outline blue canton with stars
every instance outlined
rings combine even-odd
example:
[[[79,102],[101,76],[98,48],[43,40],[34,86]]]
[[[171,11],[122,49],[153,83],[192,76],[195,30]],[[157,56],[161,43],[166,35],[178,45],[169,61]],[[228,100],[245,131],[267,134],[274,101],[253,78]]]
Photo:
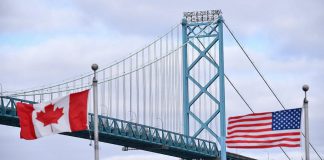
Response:
[[[300,129],[301,123],[301,113],[302,109],[300,108],[296,108],[298,109],[292,109],[280,111],[272,112],[272,130],[281,130],[296,129]]]

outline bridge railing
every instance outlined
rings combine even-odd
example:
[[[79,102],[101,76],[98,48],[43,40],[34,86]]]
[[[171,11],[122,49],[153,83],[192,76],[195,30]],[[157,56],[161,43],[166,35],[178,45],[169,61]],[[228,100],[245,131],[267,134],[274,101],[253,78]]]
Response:
[[[32,104],[36,104],[36,102],[20,99],[15,98],[6,96],[0,96],[0,115],[15,116],[17,116],[16,109],[16,103],[18,102],[22,102]]]
[[[216,143],[209,141],[184,135],[179,133],[168,131],[166,130],[144,125],[131,122],[114,118],[99,115],[99,129],[100,133],[113,135],[136,140],[142,142],[150,143],[155,144],[161,146],[161,149],[176,149],[203,154],[207,156],[215,156],[219,154]],[[15,117],[17,116],[16,109],[16,103],[21,102],[35,104],[36,102],[14,98],[5,96],[0,96],[0,115],[10,116]],[[89,122],[90,130],[93,130],[94,115],[91,113],[89,113]]]
[[[112,134],[135,139],[140,141],[152,143],[160,145],[162,149],[176,148],[177,149],[186,150],[192,152],[202,153],[210,156],[211,155],[215,156],[219,154],[217,148],[216,143],[197,138],[186,136],[182,134],[169,131],[149,126],[144,125],[122,120],[104,116],[99,115],[99,130],[101,133]],[[93,123],[94,115],[90,113],[89,116],[90,130],[93,130]]]

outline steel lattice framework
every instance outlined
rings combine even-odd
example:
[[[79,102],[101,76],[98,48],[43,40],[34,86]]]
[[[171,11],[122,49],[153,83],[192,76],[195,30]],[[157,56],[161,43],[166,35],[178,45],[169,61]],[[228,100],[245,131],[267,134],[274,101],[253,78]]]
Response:
[[[220,158],[226,160],[226,149],[225,138],[226,134],[225,117],[225,104],[224,67],[223,44],[223,21],[222,16],[219,16],[217,20],[208,22],[189,22],[185,19],[183,19],[182,24],[182,38],[184,46],[183,49],[183,102],[184,130],[184,134],[189,136],[190,130],[189,117],[191,117],[200,124],[200,128],[196,131],[194,131],[193,137],[197,137],[204,130],[208,131],[218,142],[221,148]],[[206,121],[202,121],[201,117],[198,116],[193,112],[191,110],[192,105],[205,93],[213,102],[217,104],[218,108]],[[207,60],[217,71],[208,82],[204,85],[191,74],[191,70],[203,59]],[[218,116],[220,116],[220,135],[217,135],[208,125]],[[189,64],[188,63],[188,45],[189,45],[200,54]],[[188,90],[189,86],[188,82],[190,81],[199,88],[199,92],[195,94],[192,99],[189,99],[189,92]],[[219,97],[213,96],[208,89],[215,81],[218,81],[219,86],[218,90],[219,94]],[[218,41],[218,61],[212,58],[208,52],[214,46],[215,48]],[[202,45],[201,39],[208,37],[212,38],[211,42],[202,48],[197,46]],[[197,39],[197,41],[193,41],[193,39]]]
[[[177,133],[161,129],[140,124],[118,119],[104,116],[99,116],[99,134],[101,142],[110,143],[144,150],[187,159],[215,159],[218,153],[216,143]],[[36,104],[36,102],[15,98],[4,96],[0,96],[0,124],[17,127],[19,127],[19,121],[16,110],[16,102],[22,102],[32,104]],[[89,113],[89,130],[70,133],[60,133],[64,135],[87,139],[92,138],[88,135],[93,133],[94,117],[93,113]],[[229,160],[252,160],[252,159],[232,153],[227,153]]]

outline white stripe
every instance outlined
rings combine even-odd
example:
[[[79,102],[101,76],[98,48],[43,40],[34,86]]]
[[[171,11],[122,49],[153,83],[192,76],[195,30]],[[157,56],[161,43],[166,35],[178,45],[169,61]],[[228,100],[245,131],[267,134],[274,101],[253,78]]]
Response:
[[[234,118],[234,119],[229,118],[229,122],[234,121],[248,119],[263,118],[272,117],[272,113],[267,113],[269,114],[261,115],[251,115],[238,118]]]
[[[247,138],[239,137],[231,138],[227,138],[227,140],[261,140],[259,141],[268,140],[276,140],[284,138],[299,138],[302,136],[298,135],[294,135],[296,136],[278,136],[274,137],[260,138]]]
[[[272,142],[266,143],[228,143],[227,142],[228,146],[234,146],[232,147],[237,146],[256,146],[271,145],[286,144],[293,145],[300,144],[300,141],[293,142],[289,141],[281,141],[279,142],[274,142],[270,143]]]
[[[231,127],[235,125],[239,125],[250,124],[255,124],[266,123],[270,123],[273,121],[269,119],[270,120],[262,120],[256,121],[242,122],[238,122],[230,124],[228,124],[228,127]]]
[[[236,133],[228,134],[228,136],[234,136],[247,135],[256,136],[261,135],[274,134],[285,133],[298,132],[301,130],[297,129],[299,130],[285,130],[271,131],[259,132],[251,133],[253,132],[241,133]]]
[[[242,127],[237,127],[230,129],[226,130],[229,132],[235,131],[238,130],[252,130],[261,129],[265,129],[272,128],[272,126],[270,125],[266,125],[264,126],[256,126]]]

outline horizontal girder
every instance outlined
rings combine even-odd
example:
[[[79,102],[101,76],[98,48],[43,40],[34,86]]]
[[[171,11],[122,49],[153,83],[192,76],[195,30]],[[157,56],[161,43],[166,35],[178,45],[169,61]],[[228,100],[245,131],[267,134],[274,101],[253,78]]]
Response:
[[[104,116],[99,116],[99,141],[143,150],[187,159],[218,159],[219,154],[217,150],[216,143],[204,140],[165,130],[135,123],[117,119]],[[35,102],[25,100],[2,96],[0,100],[0,124],[10,126],[19,127],[19,120],[16,113],[16,102],[35,103]],[[90,113],[89,116],[89,130],[69,133],[61,133],[61,134],[85,139],[89,139],[89,134],[93,134],[93,123],[94,115]],[[232,153],[228,153],[228,160],[252,160],[252,159]]]

